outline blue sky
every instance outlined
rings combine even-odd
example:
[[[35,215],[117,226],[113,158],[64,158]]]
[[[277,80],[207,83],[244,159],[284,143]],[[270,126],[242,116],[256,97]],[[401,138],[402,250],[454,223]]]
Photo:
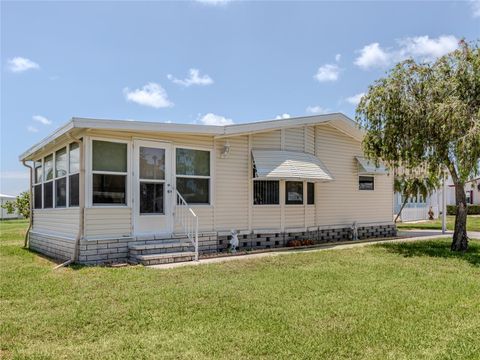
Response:
[[[74,116],[99,118],[206,124],[238,123],[309,114],[340,111],[352,117],[360,94],[394,63],[407,57],[430,60],[455,48],[459,38],[473,40],[480,36],[480,2],[304,2],[187,1],[181,2],[1,2],[1,146],[0,193],[16,194],[28,187],[27,171],[18,163],[18,155]]]

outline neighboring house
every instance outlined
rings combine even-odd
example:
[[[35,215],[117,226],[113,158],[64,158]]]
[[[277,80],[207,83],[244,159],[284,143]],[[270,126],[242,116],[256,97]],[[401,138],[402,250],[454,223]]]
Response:
[[[474,179],[467,181],[464,188],[465,190],[467,200],[467,204],[480,205],[480,178],[474,178]],[[451,179],[449,178],[447,182],[448,187],[447,194],[447,205],[456,205],[455,188]]]
[[[392,236],[397,232],[392,221],[393,177],[383,168],[374,167],[362,157],[361,142],[364,134],[352,120],[342,114],[333,114],[222,126],[193,125],[75,118],[20,156],[20,160],[33,165],[33,225],[29,235],[30,248],[56,258],[73,259],[82,263],[102,263],[128,260],[145,264],[190,260],[199,254],[227,250],[233,229],[238,235],[240,249],[285,247],[290,240],[311,239],[317,243],[351,238],[357,232],[359,238]],[[357,231],[351,230],[355,222]]]
[[[22,216],[17,213],[8,214],[7,210],[2,207],[6,202],[15,200],[17,198],[14,196],[4,194],[0,194],[0,219],[10,219],[19,218]]]

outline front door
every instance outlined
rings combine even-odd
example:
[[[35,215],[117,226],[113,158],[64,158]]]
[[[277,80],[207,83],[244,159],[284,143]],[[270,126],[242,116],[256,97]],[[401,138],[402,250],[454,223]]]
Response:
[[[171,144],[152,141],[134,140],[134,172],[133,191],[134,199],[133,203],[134,215],[134,231],[136,235],[143,235],[166,234],[171,233],[172,229],[172,213],[171,204],[172,200],[171,171]]]

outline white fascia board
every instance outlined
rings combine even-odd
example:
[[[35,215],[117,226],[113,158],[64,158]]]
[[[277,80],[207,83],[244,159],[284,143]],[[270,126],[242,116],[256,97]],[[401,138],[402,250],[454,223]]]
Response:
[[[163,123],[149,122],[139,121],[119,120],[93,119],[87,118],[73,118],[74,127],[79,128],[114,130],[125,131],[144,131],[161,132],[204,135],[212,135],[223,134],[224,130],[223,126],[202,125],[194,124],[185,124]]]

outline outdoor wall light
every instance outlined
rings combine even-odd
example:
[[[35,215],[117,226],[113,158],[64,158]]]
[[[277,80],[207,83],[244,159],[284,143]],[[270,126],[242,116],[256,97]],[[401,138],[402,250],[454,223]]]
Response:
[[[223,150],[221,154],[221,158],[227,158],[230,152],[231,147],[228,141],[229,140],[227,140],[224,145]]]

